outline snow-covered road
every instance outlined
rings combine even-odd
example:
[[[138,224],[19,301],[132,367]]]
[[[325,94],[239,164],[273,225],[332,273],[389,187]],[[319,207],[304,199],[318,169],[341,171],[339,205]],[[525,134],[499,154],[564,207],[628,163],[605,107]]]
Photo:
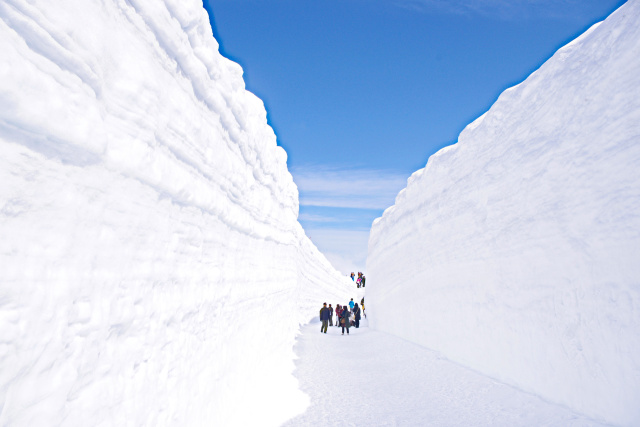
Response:
[[[310,396],[311,404],[305,413],[289,421],[285,426],[327,425],[370,426],[596,426],[603,425],[558,406],[543,401],[539,398],[488,378],[445,359],[437,353],[388,334],[369,329],[365,319],[360,329],[351,328],[351,334],[342,336],[339,327],[330,328],[327,334],[321,334],[319,320],[304,327],[295,347],[297,356],[295,376],[299,379],[301,389]]]

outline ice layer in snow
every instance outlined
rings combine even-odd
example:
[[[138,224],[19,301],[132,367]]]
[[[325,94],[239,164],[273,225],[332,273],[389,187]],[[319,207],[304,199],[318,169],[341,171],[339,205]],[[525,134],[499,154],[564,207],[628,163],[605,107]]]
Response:
[[[631,0],[598,25],[562,49],[522,83],[503,92],[491,109],[462,132],[457,143],[431,156],[425,168],[414,173],[392,207],[374,222],[370,237],[367,264],[367,308],[372,327],[440,351],[446,357],[509,384],[608,423],[640,426],[640,0]]]
[[[299,325],[314,317],[323,298],[346,298],[346,282],[314,247],[297,221],[298,191],[286,166],[286,155],[267,123],[263,102],[245,90],[241,67],[221,56],[200,0],[2,0],[0,10],[0,425],[183,425],[276,425],[304,410],[307,400],[293,377],[293,344]]]

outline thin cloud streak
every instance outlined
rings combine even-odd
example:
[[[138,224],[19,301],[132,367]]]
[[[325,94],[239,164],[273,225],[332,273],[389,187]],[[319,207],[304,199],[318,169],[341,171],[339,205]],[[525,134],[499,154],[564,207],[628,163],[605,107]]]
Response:
[[[387,171],[360,169],[341,169],[321,167],[307,167],[291,170],[300,192],[300,205],[345,208],[376,209],[385,209],[394,204],[396,195],[406,186],[408,175]]]
[[[478,15],[510,20],[515,19],[537,17],[557,18],[575,13],[575,5],[579,4],[578,0],[396,0],[395,4],[401,7],[422,12],[435,12],[462,15]]]
[[[315,223],[334,223],[342,221],[335,217],[325,215],[321,215],[305,213],[301,213],[298,218],[301,221],[305,221]]]
[[[322,196],[318,197],[310,197],[300,196],[300,204],[304,206],[329,207],[342,208],[353,208],[374,209],[378,209],[382,210],[394,204],[393,201],[391,203],[387,203],[388,197],[356,197],[348,196],[340,198],[341,197],[326,197]]]

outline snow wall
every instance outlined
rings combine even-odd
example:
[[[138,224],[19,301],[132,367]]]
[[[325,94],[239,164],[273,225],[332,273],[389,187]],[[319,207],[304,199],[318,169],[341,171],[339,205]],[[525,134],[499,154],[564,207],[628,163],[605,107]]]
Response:
[[[348,297],[348,279],[340,276],[312,244],[297,221],[298,191],[286,166],[286,155],[267,123],[263,102],[245,90],[241,67],[221,56],[201,0],[2,0],[0,9],[0,426],[85,425],[219,425],[276,425],[304,410],[308,402],[293,376],[293,344],[300,324],[316,316],[323,300]]]
[[[462,131],[458,143],[433,154],[425,168],[414,173],[392,207],[373,223],[367,262],[367,308],[372,326],[438,351],[451,360],[589,416],[619,425],[640,426],[640,1],[633,0],[562,49],[522,83],[505,91],[488,112]]]

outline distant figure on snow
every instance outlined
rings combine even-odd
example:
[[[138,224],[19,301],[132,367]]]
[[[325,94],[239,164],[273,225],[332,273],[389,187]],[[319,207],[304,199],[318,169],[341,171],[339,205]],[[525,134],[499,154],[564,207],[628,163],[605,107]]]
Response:
[[[345,327],[348,335],[349,334],[350,320],[350,314],[351,314],[347,308],[346,307],[348,306],[344,306],[344,309],[343,309],[341,314],[340,323],[342,327],[342,335],[344,335]]]
[[[340,320],[342,312],[342,307],[338,304],[337,303],[335,311],[336,313],[336,325],[334,326],[339,327],[340,325]]]
[[[329,304],[329,307],[328,307],[330,315],[329,322],[329,326],[333,326],[333,318],[334,310],[331,304]]]
[[[325,302],[320,310],[320,319],[322,323],[321,329],[321,333],[324,332],[325,334],[327,333],[328,323],[330,317],[329,310],[327,307],[327,303]]]
[[[361,279],[361,287],[363,287],[364,289],[365,285],[366,277],[363,275]]]
[[[350,303],[349,301],[349,306],[352,311],[354,307],[354,302],[352,297]]]
[[[359,328],[359,324],[361,317],[360,309],[357,303],[356,302],[354,310],[355,322],[355,327],[358,328]]]
[[[362,287],[361,286],[362,277],[358,277],[356,281],[357,287],[358,288]]]
[[[355,273],[353,272],[351,272],[350,276],[352,279],[352,281],[356,280],[353,278],[355,277]]]

